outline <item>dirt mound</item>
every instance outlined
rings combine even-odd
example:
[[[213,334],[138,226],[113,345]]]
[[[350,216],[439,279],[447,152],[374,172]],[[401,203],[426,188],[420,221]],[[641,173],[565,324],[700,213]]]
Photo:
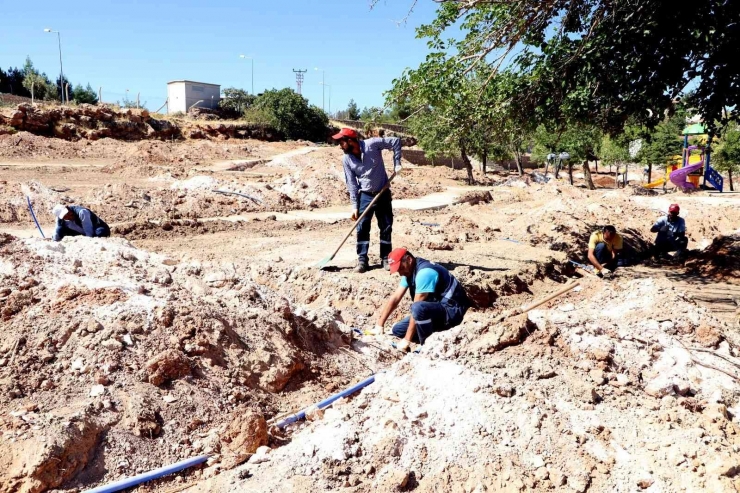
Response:
[[[720,236],[714,239],[711,245],[704,249],[695,257],[686,262],[686,266],[690,272],[703,276],[712,277],[719,280],[736,281],[740,278],[740,235],[731,235],[729,236]]]
[[[347,345],[349,328],[337,320],[333,310],[301,308],[253,281],[245,267],[179,262],[136,249],[123,239],[66,238],[61,244],[35,240],[15,240],[5,235],[0,253],[0,280],[3,312],[0,328],[0,419],[7,419],[7,412],[22,412],[12,419],[17,430],[12,441],[0,441],[6,466],[0,474],[0,484],[35,492],[52,487],[86,487],[151,467],[149,461],[156,457],[156,464],[172,462],[203,452],[214,453],[220,449],[220,437],[231,421],[223,409],[238,405],[248,406],[264,420],[282,410],[276,394],[300,383],[304,390],[346,378],[336,368],[363,368],[338,349]],[[56,440],[53,428],[36,425],[42,420],[58,422],[52,413],[69,405],[92,410],[93,415],[60,436],[59,452],[36,444]],[[250,443],[265,444],[258,425],[245,421],[224,434],[240,456],[254,452]],[[96,439],[103,428],[109,429],[104,453]],[[62,462],[49,462],[54,456]]]

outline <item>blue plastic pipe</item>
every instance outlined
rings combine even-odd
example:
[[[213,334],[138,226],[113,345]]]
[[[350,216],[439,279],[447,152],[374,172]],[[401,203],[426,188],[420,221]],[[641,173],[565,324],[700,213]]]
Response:
[[[149,481],[160,478],[206,462],[210,455],[202,455],[188,459],[144,473],[85,491],[84,493],[106,493],[115,492],[130,488]]]
[[[375,381],[375,374],[345,390],[333,395],[315,405],[318,409],[322,409],[328,406],[340,398],[346,397],[356,392],[369,385]],[[282,429],[289,425],[305,418],[306,411],[311,408],[307,408],[293,415],[287,417],[280,421],[275,425],[279,428]]]
[[[27,202],[30,213],[43,239],[44,238],[45,240],[45,236],[38,222],[34,212],[31,203],[30,198],[31,197],[27,196]]]

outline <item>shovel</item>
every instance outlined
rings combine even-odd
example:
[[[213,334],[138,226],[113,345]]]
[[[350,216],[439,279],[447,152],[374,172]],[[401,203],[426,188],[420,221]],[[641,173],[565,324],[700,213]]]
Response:
[[[338,252],[352,233],[363,218],[372,211],[372,208],[380,196],[389,188],[392,181],[396,175],[395,171],[389,178],[385,186],[377,194],[356,221],[336,249],[330,256],[323,259],[315,266],[319,269],[322,269],[326,267],[328,263],[332,261]]]

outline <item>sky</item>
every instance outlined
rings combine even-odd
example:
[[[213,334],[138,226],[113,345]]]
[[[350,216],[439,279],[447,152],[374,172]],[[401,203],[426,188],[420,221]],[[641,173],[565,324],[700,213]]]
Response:
[[[284,0],[280,1],[232,0],[89,1],[68,0],[63,3],[40,0],[29,3],[5,0],[0,9],[0,68],[22,66],[28,54],[36,67],[54,80],[59,74],[59,54],[56,34],[44,33],[45,28],[61,31],[63,71],[72,84],[90,84],[97,90],[102,85],[103,102],[123,101],[127,88],[130,100],[138,93],[149,109],[155,110],[165,102],[167,81],[186,79],[251,90],[251,61],[239,58],[240,53],[254,58],[254,88],[257,93],[273,88],[296,87],[294,69],[307,69],[302,93],[312,103],[333,111],[346,108],[351,98],[360,106],[384,106],[383,93],[406,68],[416,68],[428,52],[425,40],[416,39],[415,27],[433,19],[436,5],[432,0],[420,0],[406,25],[395,22],[405,17],[413,0],[381,0],[372,11],[368,0]],[[322,95],[322,74],[328,86]]]

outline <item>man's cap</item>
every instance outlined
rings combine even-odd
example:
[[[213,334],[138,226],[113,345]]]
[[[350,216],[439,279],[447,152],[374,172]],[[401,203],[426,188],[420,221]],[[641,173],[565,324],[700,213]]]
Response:
[[[342,128],[339,133],[336,134],[331,137],[335,140],[340,140],[344,138],[351,138],[358,139],[358,135],[356,131],[352,129],[348,128]]]
[[[60,204],[57,204],[53,209],[53,215],[59,219],[63,219],[64,216],[69,212],[68,208]]]
[[[388,257],[389,269],[390,273],[394,273],[398,271],[400,264],[401,260],[407,252],[408,252],[406,248],[401,247],[395,249],[391,251]]]
[[[671,204],[668,209],[669,213],[679,213],[680,209],[679,205],[674,203],[675,204]]]

